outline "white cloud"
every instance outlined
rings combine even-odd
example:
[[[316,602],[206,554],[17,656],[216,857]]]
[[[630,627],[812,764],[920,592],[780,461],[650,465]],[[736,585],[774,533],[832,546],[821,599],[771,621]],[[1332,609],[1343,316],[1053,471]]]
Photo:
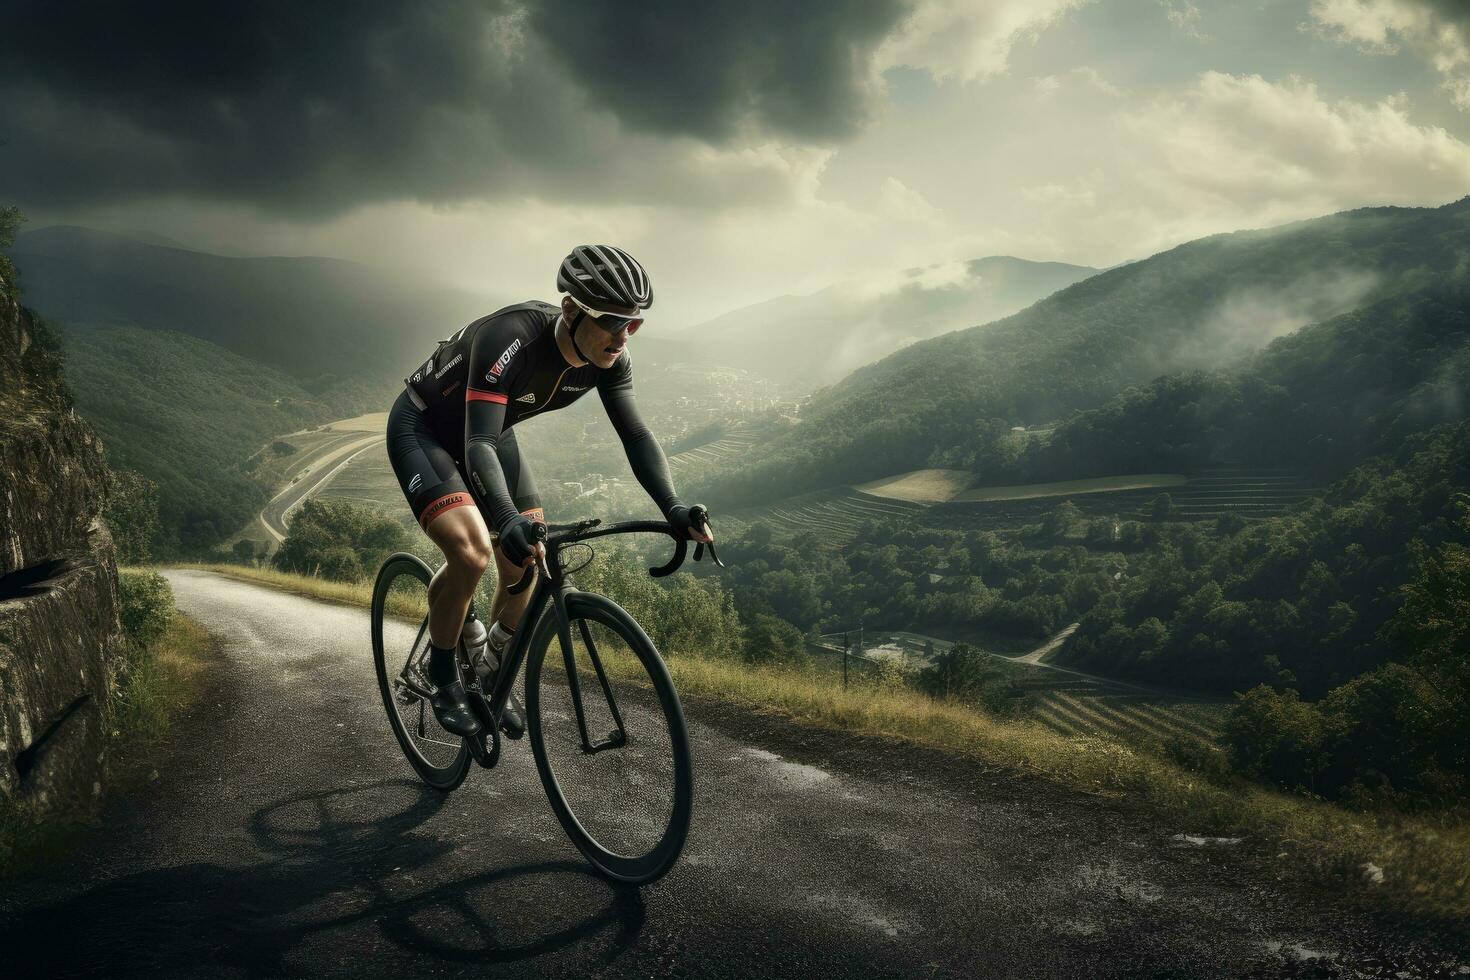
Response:
[[[1112,97],[1119,97],[1124,93],[1110,82],[1095,69],[1089,66],[1079,66],[1061,74],[1042,76],[1035,79],[1033,84],[1037,99],[1048,99],[1067,85],[1080,84],[1085,87]]]
[[[1007,72],[1011,48],[1020,40],[1033,39],[1068,13],[1092,0],[995,0],[979,3],[969,0],[918,0],[908,18],[878,49],[875,60],[880,69],[901,65],[926,70],[938,81],[954,77],[966,82]]]
[[[1200,28],[1201,12],[1194,0],[1158,0],[1159,5],[1163,8],[1167,19],[1184,35],[1197,39],[1206,39]]]
[[[1470,110],[1470,38],[1465,17],[1470,14],[1470,6],[1457,7],[1454,2],[1428,3],[1423,0],[1312,0],[1309,10],[1317,33],[1343,43],[1353,44],[1370,54],[1394,54],[1404,46],[1428,60],[1443,77],[1443,85],[1460,110]],[[1446,10],[1458,11],[1460,18],[1447,14]]]
[[[1438,203],[1470,193],[1470,147],[1438,126],[1418,126],[1409,118],[1407,101],[1399,95],[1373,103],[1325,100],[1313,83],[1294,77],[1275,84],[1255,75],[1237,76],[1210,71],[1203,74],[1191,88],[1179,95],[1160,96],[1129,116],[1128,124],[1158,163],[1150,168],[1166,184],[1228,201],[1243,209],[1282,204],[1310,210],[1327,210],[1379,201],[1406,204]]]

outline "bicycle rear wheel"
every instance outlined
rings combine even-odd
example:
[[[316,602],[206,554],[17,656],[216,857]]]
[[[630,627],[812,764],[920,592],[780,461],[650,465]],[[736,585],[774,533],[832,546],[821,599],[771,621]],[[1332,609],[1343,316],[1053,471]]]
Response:
[[[536,764],[554,812],[579,850],[600,873],[619,882],[645,884],[667,873],[682,852],[692,814],[692,761],[685,719],[668,670],[650,640],[626,611],[604,596],[575,591],[566,597],[572,635],[571,658],[560,647],[555,610],[549,606],[537,625],[529,649],[525,682],[527,723]],[[580,697],[589,742],[598,743],[621,725],[625,742],[589,753],[585,750],[578,723],[573,681]]]
[[[373,594],[371,623],[373,652],[380,693],[393,733],[410,764],[427,784],[444,791],[454,790],[466,777],[470,761],[469,749],[462,738],[440,727],[424,692],[430,687],[426,674],[429,639],[427,625],[427,587],[432,575],[427,565],[414,555],[399,553],[390,556],[379,571]]]

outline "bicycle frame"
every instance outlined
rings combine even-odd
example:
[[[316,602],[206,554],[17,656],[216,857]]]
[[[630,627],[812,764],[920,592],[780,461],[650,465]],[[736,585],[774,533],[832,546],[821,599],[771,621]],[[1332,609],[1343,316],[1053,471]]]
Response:
[[[616,727],[604,738],[594,741],[589,738],[580,682],[576,668],[566,597],[573,589],[564,572],[560,554],[564,547],[591,538],[623,533],[653,532],[671,534],[670,526],[663,522],[641,521],[623,522],[602,526],[595,519],[572,525],[558,525],[545,539],[546,559],[516,633],[503,654],[493,691],[485,695],[493,724],[497,728],[512,687],[527,657],[532,635],[548,601],[552,603],[583,752],[591,754],[626,744],[626,730],[586,622],[580,623],[582,637]],[[681,563],[687,546],[679,540],[676,556],[668,565],[649,571],[656,575],[668,574]],[[510,586],[512,594],[523,589]],[[529,570],[521,583],[531,575]]]

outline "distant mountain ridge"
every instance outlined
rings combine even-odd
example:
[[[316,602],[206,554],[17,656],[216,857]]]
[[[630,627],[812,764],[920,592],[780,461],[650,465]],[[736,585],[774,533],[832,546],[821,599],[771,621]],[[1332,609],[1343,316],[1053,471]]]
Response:
[[[881,359],[904,345],[1007,316],[1068,285],[1098,273],[1094,268],[1051,262],[1035,262],[1007,256],[995,256],[944,265],[906,269],[887,284],[839,283],[808,295],[785,295],[736,310],[677,333],[675,338],[705,346],[725,365],[743,368],[803,392],[834,383],[861,366]]]
[[[1168,373],[1235,364],[1276,339],[1300,328],[1461,275],[1470,255],[1470,198],[1439,208],[1373,208],[1356,210],[1270,229],[1211,236],[1078,282],[1002,321],[913,344],[816,395],[803,410],[800,424],[777,429],[742,458],[739,471],[712,472],[697,490],[729,505],[757,503],[827,486],[859,482],[926,467],[968,467],[1006,456],[1000,447],[1013,426],[1066,418],[1072,412],[1097,407],[1127,387]]]
[[[378,397],[437,338],[506,302],[418,282],[391,272],[331,258],[226,257],[74,226],[55,226],[19,235],[12,252],[30,306],[61,325],[126,325],[185,333],[288,373],[310,391],[329,400],[350,399],[359,385],[375,385]]]

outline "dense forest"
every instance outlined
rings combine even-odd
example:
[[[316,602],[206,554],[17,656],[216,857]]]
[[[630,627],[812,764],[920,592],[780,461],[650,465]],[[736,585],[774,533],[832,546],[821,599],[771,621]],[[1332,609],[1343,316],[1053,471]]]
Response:
[[[775,432],[734,467],[709,473],[697,491],[712,502],[733,506],[767,501],[823,486],[859,482],[923,467],[975,468],[983,477],[1004,454],[1003,439],[1013,425],[1068,418],[1074,412],[1097,408],[1130,385],[1148,383],[1161,375],[1234,366],[1278,336],[1453,279],[1470,240],[1469,199],[1437,209],[1388,208],[1362,209],[1273,229],[1212,236],[1081,281],[1004,320],[912,345],[818,393],[803,410],[801,423]]]
[[[1074,414],[1044,439],[1030,440],[1022,452],[990,458],[987,469],[1001,482],[1029,482],[1135,472],[1169,471],[1186,472],[1224,463],[1297,466],[1327,477],[1338,476],[1366,457],[1392,450],[1413,432],[1465,417],[1470,386],[1470,281],[1462,277],[1439,283],[1418,293],[1392,298],[1303,329],[1277,340],[1236,369],[1168,375],[1128,389],[1098,409]]]
[[[724,548],[731,568],[723,573],[742,617],[776,616],[806,630],[828,631],[855,627],[906,629],[1001,649],[1029,647],[1074,619],[1081,626],[1060,650],[1059,661],[1087,671],[1177,689],[1246,694],[1230,721],[1234,755],[1243,770],[1261,778],[1330,793],[1370,791],[1376,778],[1399,793],[1455,799],[1470,752],[1470,423],[1457,423],[1411,437],[1394,455],[1369,460],[1294,514],[1257,522],[1227,516],[1211,523],[1137,522],[1088,521],[1067,502],[1035,525],[1006,532],[962,532],[871,524],[849,543],[826,541],[809,532],[780,544],[759,524]]]
[[[276,435],[319,423],[332,415],[326,406],[310,397],[291,377],[192,336],[133,327],[62,328],[69,378],[79,408],[103,438],[109,465],[119,471],[135,471],[157,486],[158,522],[147,549],[155,557],[204,554],[250,520],[265,502],[268,492],[250,477],[251,457]]]

